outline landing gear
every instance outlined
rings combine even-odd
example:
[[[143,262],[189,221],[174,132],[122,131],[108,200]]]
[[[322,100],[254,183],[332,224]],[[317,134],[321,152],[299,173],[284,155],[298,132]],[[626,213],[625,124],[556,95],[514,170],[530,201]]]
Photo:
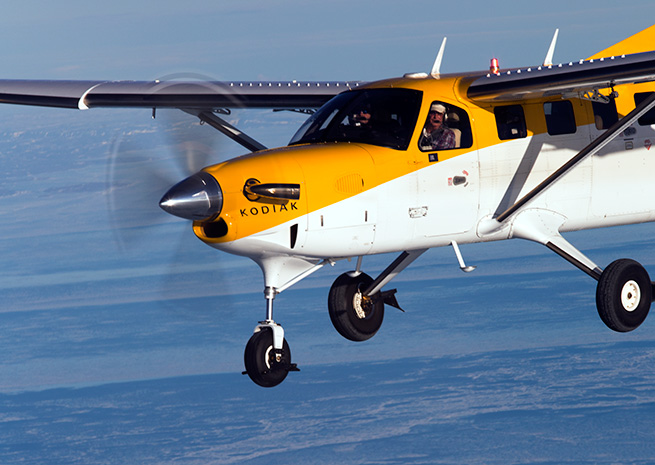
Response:
[[[344,273],[336,279],[329,292],[328,303],[329,315],[336,330],[345,338],[354,341],[363,341],[372,337],[379,329],[382,323],[384,315],[384,304],[383,300],[374,296],[368,297],[362,294],[373,282],[372,278],[363,272],[353,276],[349,273]]]
[[[620,259],[611,263],[603,272],[597,285],[596,300],[598,312],[603,322],[611,329],[618,332],[627,332],[636,329],[645,319],[648,314],[652,300],[652,285],[648,273],[638,262],[628,259]]]
[[[418,249],[402,252],[375,280],[360,271],[362,256],[359,257],[356,270],[340,275],[335,281],[330,290],[328,300],[329,315],[336,330],[345,338],[354,341],[364,341],[376,334],[382,323],[384,316],[384,304],[389,305],[403,311],[395,297],[396,289],[384,291],[380,290],[411,263],[428,249]]]
[[[283,340],[283,344],[282,349],[275,349],[273,331],[269,328],[263,328],[253,334],[246,346],[244,354],[244,361],[246,372],[253,382],[263,387],[273,387],[279,385],[286,377],[292,368],[290,348],[286,340]]]
[[[284,336],[284,329],[273,320],[273,301],[278,291],[271,287],[266,287],[265,294],[267,303],[266,320],[259,323],[247,344],[244,353],[244,364],[246,370],[242,373],[248,375],[253,382],[263,387],[274,387],[280,384],[286,377],[290,371],[300,371],[295,364],[291,363],[291,354],[289,346]]]
[[[591,277],[598,281],[596,292],[596,305],[601,320],[611,329],[618,332],[628,332],[637,328],[647,317],[653,298],[653,285],[648,274],[642,265],[632,259],[620,259],[613,262],[603,271],[597,265],[568,242],[558,233],[566,218],[556,213],[532,209],[518,214],[512,225],[513,229],[513,236],[541,243]]]

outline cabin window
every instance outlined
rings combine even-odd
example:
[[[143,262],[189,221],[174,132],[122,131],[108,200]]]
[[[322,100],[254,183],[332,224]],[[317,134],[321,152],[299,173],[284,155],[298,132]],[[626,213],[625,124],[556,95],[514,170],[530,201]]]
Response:
[[[425,151],[447,150],[461,148],[468,148],[472,146],[472,135],[470,123],[467,112],[456,106],[439,101],[435,101],[430,104],[430,109],[419,139],[419,146],[420,150]]]
[[[562,100],[560,101],[547,102],[543,105],[547,128],[547,130],[549,135],[554,135],[571,134],[576,132],[576,125],[573,107],[571,102],[568,100]]]
[[[651,109],[648,112],[638,119],[638,124],[642,126],[647,126],[655,124],[655,108]],[[651,92],[645,92],[641,93],[634,93],[634,100],[636,106],[643,102],[645,99],[651,95]]]
[[[613,98],[607,103],[592,101],[592,105],[595,121],[595,125],[598,130],[605,130],[618,121],[618,114],[615,101]]]
[[[523,138],[527,137],[526,123],[523,109],[521,105],[510,105],[495,107],[494,111],[499,139],[504,140]]]

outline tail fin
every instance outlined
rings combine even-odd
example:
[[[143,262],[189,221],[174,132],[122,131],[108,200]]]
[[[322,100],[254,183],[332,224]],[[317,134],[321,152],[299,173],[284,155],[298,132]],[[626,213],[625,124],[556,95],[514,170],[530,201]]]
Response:
[[[652,51],[655,49],[655,25],[653,25],[636,34],[631,36],[624,40],[613,45],[608,48],[597,53],[588,59],[596,59],[606,57],[615,56]]]

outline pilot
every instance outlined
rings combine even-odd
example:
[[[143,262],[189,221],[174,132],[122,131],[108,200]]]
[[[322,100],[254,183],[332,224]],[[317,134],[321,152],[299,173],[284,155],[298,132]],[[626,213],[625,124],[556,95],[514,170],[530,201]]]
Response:
[[[456,144],[456,138],[453,131],[446,127],[444,120],[446,112],[446,107],[440,103],[432,103],[430,111],[419,141],[419,145],[422,150],[438,150],[455,148]]]
[[[363,105],[354,112],[352,116],[353,125],[357,127],[365,126],[369,124],[371,117],[370,107],[367,105]]]

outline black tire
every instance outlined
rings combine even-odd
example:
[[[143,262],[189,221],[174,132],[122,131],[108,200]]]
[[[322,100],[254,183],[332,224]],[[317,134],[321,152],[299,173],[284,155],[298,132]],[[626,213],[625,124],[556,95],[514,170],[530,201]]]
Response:
[[[244,362],[246,371],[251,380],[260,386],[265,387],[273,387],[278,385],[287,377],[291,359],[290,349],[285,338],[283,344],[283,353],[280,361],[275,361],[275,353],[273,347],[273,332],[269,329],[265,328],[253,334],[246,346],[244,353]]]
[[[620,259],[611,263],[603,272],[597,286],[596,301],[598,312],[603,322],[611,329],[618,332],[628,332],[634,330],[644,321],[648,314],[652,300],[652,285],[648,273],[638,262],[628,259]]]
[[[345,338],[354,341],[363,341],[371,338],[380,329],[384,316],[384,304],[381,299],[361,299],[361,293],[374,281],[371,277],[363,273],[355,277],[351,277],[347,272],[337,278],[329,291],[328,306],[330,318],[336,330]]]

